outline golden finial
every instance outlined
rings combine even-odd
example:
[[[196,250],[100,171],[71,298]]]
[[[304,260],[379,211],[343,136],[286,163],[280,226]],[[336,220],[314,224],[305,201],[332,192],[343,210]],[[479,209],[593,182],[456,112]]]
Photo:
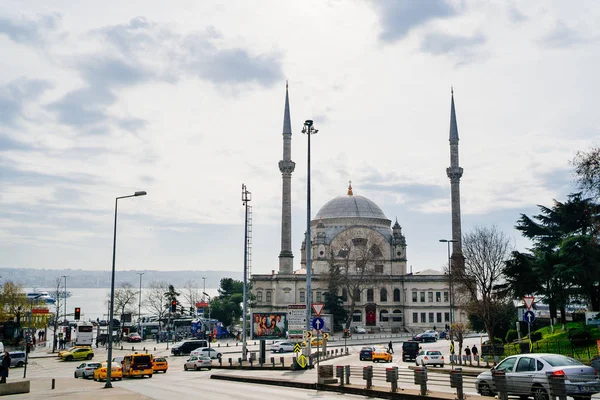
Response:
[[[352,196],[353,194],[351,183],[351,181],[349,181],[348,194],[348,196]]]
[[[288,81],[286,78],[286,91],[288,88]]]

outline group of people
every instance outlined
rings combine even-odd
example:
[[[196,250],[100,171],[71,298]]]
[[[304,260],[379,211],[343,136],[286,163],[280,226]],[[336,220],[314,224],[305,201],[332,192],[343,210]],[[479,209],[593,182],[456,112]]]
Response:
[[[474,358],[478,356],[478,350],[476,346],[477,345],[473,345],[471,349],[467,346],[466,346],[464,351],[466,356],[470,357],[472,354]],[[455,354],[455,350],[454,341],[452,340],[450,344],[450,354],[453,355]]]
[[[285,320],[283,319],[281,314],[254,314],[254,320],[253,331],[255,336],[283,336],[285,331]]]

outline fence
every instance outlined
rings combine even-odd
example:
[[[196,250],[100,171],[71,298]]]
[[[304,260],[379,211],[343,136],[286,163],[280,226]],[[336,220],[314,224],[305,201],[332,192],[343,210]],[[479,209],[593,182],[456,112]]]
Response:
[[[533,353],[554,353],[569,356],[584,362],[588,362],[592,360],[594,356],[599,354],[598,348],[596,344],[581,345],[577,345],[568,340],[564,340],[562,341],[554,341],[534,342],[531,351]],[[524,343],[517,343],[515,344],[509,344],[505,346],[504,356],[519,354],[527,352],[527,344],[522,348]]]

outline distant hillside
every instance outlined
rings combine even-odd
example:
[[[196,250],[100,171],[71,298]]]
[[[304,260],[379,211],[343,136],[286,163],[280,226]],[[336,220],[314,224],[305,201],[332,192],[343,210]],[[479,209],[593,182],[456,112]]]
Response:
[[[53,288],[56,284],[56,279],[67,275],[67,288],[109,288],[111,281],[111,271],[95,271],[66,269],[62,270],[46,269],[0,268],[0,284],[6,281],[12,281],[21,285],[25,288],[33,287],[38,288]],[[227,277],[239,280],[243,280],[243,271],[197,271],[187,270],[171,271],[139,270],[117,271],[115,275],[115,285],[119,286],[122,282],[128,282],[135,286],[139,285],[139,272],[143,272],[142,286],[147,287],[152,281],[164,281],[177,287],[182,288],[188,280],[195,280],[200,288],[204,282],[202,278],[206,278],[206,288],[219,288],[221,278]]]

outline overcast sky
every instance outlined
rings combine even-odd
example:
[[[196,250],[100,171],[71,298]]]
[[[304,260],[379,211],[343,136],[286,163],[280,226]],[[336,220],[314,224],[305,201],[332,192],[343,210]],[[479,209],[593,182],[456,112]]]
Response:
[[[443,268],[448,248],[437,240],[451,237],[450,186],[445,170],[449,165],[450,86],[454,86],[460,145],[463,234],[477,226],[497,225],[521,250],[529,245],[513,228],[521,213],[536,214],[536,204],[550,205],[576,190],[570,161],[577,150],[586,150],[599,141],[600,115],[597,111],[600,3],[592,1],[322,1],[61,1],[0,1],[0,263],[1,267],[111,269],[115,197],[146,189],[148,196],[118,201],[117,269],[160,269],[239,270],[243,269],[244,211],[241,201],[242,182],[252,194],[252,273],[277,271],[280,245],[282,130],[286,79],[289,83],[292,128],[292,159],[297,165],[292,177],[293,246],[295,269],[300,267],[300,247],[306,226],[307,138],[300,132],[304,120],[313,119],[319,133],[311,138],[312,216],[330,199],[345,194],[351,179],[355,194],[374,200],[392,222],[397,218],[408,241],[408,263],[414,271]]]

